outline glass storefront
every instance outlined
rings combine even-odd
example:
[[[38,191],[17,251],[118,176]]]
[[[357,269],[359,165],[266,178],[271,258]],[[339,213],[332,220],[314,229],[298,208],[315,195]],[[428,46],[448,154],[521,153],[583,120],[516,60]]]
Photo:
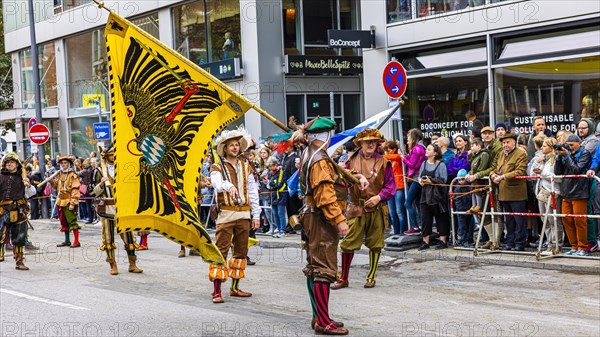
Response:
[[[470,8],[477,7],[500,2],[508,0],[387,0],[387,23],[392,23],[438,15],[450,12],[469,10]]]
[[[584,117],[598,119],[600,115],[598,102],[600,98],[600,56],[576,58],[555,61],[525,64],[495,69],[496,99],[496,115],[497,121],[505,122],[514,133],[531,133],[531,119],[538,114],[545,117],[548,128],[555,134],[558,130],[565,129],[575,133],[578,121]]]
[[[240,2],[236,0],[201,0],[172,8],[174,27],[174,49],[195,63],[200,65],[211,62],[234,58],[241,56]]]
[[[452,136],[459,133],[470,134],[473,129],[480,129],[484,126],[490,124],[488,104],[488,83],[486,70],[415,78],[408,81],[405,103],[402,108],[403,122],[403,128],[405,132],[412,128],[418,128],[422,130],[425,138],[430,138],[433,133],[440,133],[446,136]]]
[[[356,2],[351,0],[328,0],[324,1],[304,0],[282,0],[282,12],[284,43],[284,54],[289,55],[303,54],[306,55],[357,55],[357,49],[351,49],[329,48],[327,38],[327,29],[358,30],[357,19],[358,11]]]
[[[79,157],[88,158],[91,152],[97,151],[97,142],[94,138],[93,128],[93,124],[98,122],[98,117],[79,117],[77,118],[70,119],[70,126],[71,134],[70,132],[71,142],[71,154]]]
[[[475,129],[503,121],[513,133],[526,134],[531,132],[533,116],[543,115],[552,134],[562,129],[575,132],[578,121],[585,117],[600,120],[600,56],[594,56],[499,67],[493,69],[494,111],[489,110],[489,90],[488,71],[484,69],[472,71],[436,74],[410,78],[410,71],[403,112],[403,129],[420,128],[428,139],[434,132],[450,136],[459,133],[469,134]]]
[[[56,76],[56,68],[54,42],[38,45],[38,58],[41,101],[42,108],[49,107],[54,107],[58,105],[57,83]],[[31,48],[19,52],[21,76],[22,106],[26,108],[35,108],[35,86],[33,82],[33,73],[31,52]]]
[[[334,94],[332,98],[330,94],[291,94],[286,96],[286,106],[287,116],[286,120],[293,116],[295,117],[298,124],[302,124],[318,116],[331,118],[333,109],[333,118],[338,125],[337,129],[338,131],[351,128],[359,124],[364,118],[361,113],[360,94]]]
[[[110,111],[110,88],[108,76],[106,49],[103,28],[70,37],[65,39],[67,67],[68,97],[72,154],[88,157],[90,152],[95,150],[95,143],[93,135],[93,123],[98,122],[99,118],[97,107],[99,103],[103,121],[109,121]],[[159,39],[158,13],[154,13],[140,18],[132,19],[131,22],[154,37]]]

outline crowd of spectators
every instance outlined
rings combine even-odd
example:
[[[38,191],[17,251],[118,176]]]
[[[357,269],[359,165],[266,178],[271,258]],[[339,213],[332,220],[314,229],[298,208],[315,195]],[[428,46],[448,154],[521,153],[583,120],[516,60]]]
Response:
[[[491,222],[488,217],[481,221],[485,198],[488,193],[487,185],[491,185],[495,201],[495,212],[551,214],[551,192],[557,193],[557,214],[600,215],[600,184],[592,177],[600,175],[600,124],[585,118],[578,123],[576,133],[562,130],[553,135],[542,116],[533,118],[533,132],[529,135],[515,135],[504,123],[473,129],[468,134],[455,134],[451,139],[435,133],[431,139],[424,139],[420,128],[407,131],[406,145],[394,140],[387,140],[378,150],[391,162],[396,180],[396,194],[387,204],[390,235],[421,235],[423,239],[420,249],[428,249],[434,223],[439,235],[437,249],[445,248],[451,243],[471,248],[478,239],[482,247],[521,251],[528,246],[537,246],[541,238],[545,254],[564,246],[571,249],[565,254],[583,256],[598,249],[598,236],[600,232],[600,220],[583,217],[549,217],[543,234],[542,227],[543,217],[529,217],[509,214],[495,217],[496,221]],[[253,165],[257,180],[260,184],[261,225],[260,232],[280,238],[295,232],[290,223],[290,217],[300,213],[303,197],[297,187],[291,191],[287,184],[298,169],[302,149],[292,145],[280,154],[273,150],[277,143],[266,141],[258,146],[253,146],[243,154]],[[75,159],[76,171],[82,183],[79,210],[80,220],[90,224],[97,221],[89,189],[92,185],[93,170],[99,166],[96,153],[92,152],[88,158]],[[51,209],[57,194],[48,183],[38,187],[37,194],[31,198],[31,219],[57,217],[56,211]],[[215,210],[214,191],[209,184],[198,191],[201,195],[200,216],[208,228],[214,228]],[[37,157],[26,166],[29,179],[36,183],[53,174],[59,168],[55,160],[46,155],[45,176],[41,176]],[[351,141],[337,150],[332,157],[342,167],[356,149]],[[464,213],[453,216],[457,232],[451,237],[450,228],[451,213],[448,191],[454,195],[453,210]],[[208,179],[213,158],[210,154],[203,159],[202,174]],[[584,175],[588,178],[554,178],[555,175]],[[528,180],[515,178],[526,175],[540,177]],[[480,225],[484,230],[478,238],[475,234]],[[453,190],[449,191],[449,184],[454,181]]]

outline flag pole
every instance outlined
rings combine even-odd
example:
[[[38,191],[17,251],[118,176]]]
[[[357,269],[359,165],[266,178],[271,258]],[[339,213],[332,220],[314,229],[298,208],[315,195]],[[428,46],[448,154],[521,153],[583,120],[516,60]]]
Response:
[[[254,105],[251,107],[264,117],[286,132],[288,132],[292,130],[268,113],[263,109],[256,105]]]

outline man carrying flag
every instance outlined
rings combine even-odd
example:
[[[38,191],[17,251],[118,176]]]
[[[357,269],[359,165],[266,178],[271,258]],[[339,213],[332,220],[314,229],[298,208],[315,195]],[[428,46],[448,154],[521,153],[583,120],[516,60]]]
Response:
[[[223,257],[226,258],[230,247],[233,243],[232,257],[227,261],[227,266],[209,264],[209,280],[214,283],[213,303],[224,303],[221,293],[221,284],[227,280],[228,276],[233,278],[229,296],[240,297],[251,297],[251,293],[242,291],[239,287],[240,280],[245,277],[250,227],[257,229],[260,225],[260,213],[258,187],[254,177],[252,165],[241,156],[248,146],[249,136],[242,127],[236,130],[225,130],[215,141],[220,162],[212,165],[210,178],[216,194],[219,213],[216,222],[216,244]]]
[[[111,268],[110,275],[118,275],[118,269],[115,257],[115,252],[116,246],[114,238],[115,234],[115,226],[114,191],[113,191],[115,171],[114,158],[114,146],[111,144],[108,149],[100,153],[101,157],[101,168],[98,168],[94,171],[93,178],[94,187],[92,193],[96,197],[100,199],[98,204],[96,204],[96,210],[102,222],[102,245],[99,249],[107,252],[107,261]],[[135,252],[137,246],[134,238],[132,232],[120,233],[120,235],[125,245],[129,263],[128,271],[132,273],[141,273],[144,271],[136,266],[137,258]]]

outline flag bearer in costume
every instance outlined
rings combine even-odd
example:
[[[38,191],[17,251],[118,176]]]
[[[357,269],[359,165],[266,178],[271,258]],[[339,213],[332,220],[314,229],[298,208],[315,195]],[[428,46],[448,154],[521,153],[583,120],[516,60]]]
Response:
[[[15,153],[8,153],[3,159],[0,174],[0,262],[4,262],[4,248],[6,240],[10,237],[13,247],[13,255],[16,262],[16,270],[30,270],[24,264],[23,250],[26,243],[28,226],[27,219],[29,208],[26,198],[31,195],[35,194],[35,187],[29,185],[29,179],[24,176],[23,167],[18,157]]]
[[[336,280],[337,270],[337,248],[339,240],[339,235],[346,235],[348,231],[345,217],[336,193],[336,183],[339,179],[338,168],[325,152],[329,144],[332,130],[336,128],[336,123],[330,119],[318,117],[303,126],[300,130],[305,134],[305,140],[308,145],[301,157],[300,188],[305,197],[305,205],[302,211],[302,221],[307,257],[307,264],[303,271],[307,278],[307,286],[312,307],[313,315],[311,325],[317,333],[333,335],[347,335],[349,330],[342,328],[344,323],[332,321],[328,312],[330,288],[330,284]],[[361,186],[367,186],[366,181],[363,176]]]
[[[118,275],[118,269],[114,253],[116,248],[115,239],[115,220],[114,205],[115,205],[113,188],[114,184],[115,169],[114,158],[114,146],[109,146],[107,150],[101,153],[101,168],[96,168],[93,175],[94,188],[92,194],[101,200],[96,205],[97,214],[101,218],[102,224],[102,245],[99,250],[106,251],[107,257],[106,261],[108,262],[111,268],[110,275]],[[135,254],[136,246],[136,241],[132,232],[128,232],[120,234],[125,246],[129,263],[128,271],[132,273],[141,273],[144,271],[136,266],[136,262],[137,258]]]
[[[360,249],[364,237],[365,244],[369,249],[369,271],[364,288],[373,288],[376,282],[375,278],[381,250],[384,246],[385,214],[383,207],[394,195],[396,188],[394,175],[391,163],[387,160],[377,151],[378,145],[384,141],[382,134],[378,129],[369,128],[357,133],[354,143],[360,148],[348,161],[346,166],[351,172],[363,174],[369,182],[369,187],[362,191],[356,186],[350,187],[350,200],[346,212],[348,218],[349,232],[340,244],[342,252],[342,278],[332,285],[332,289],[339,289],[348,287],[348,279],[350,266],[355,250]]]
[[[69,246],[72,248],[80,247],[79,236],[79,226],[77,222],[77,207],[79,203],[80,193],[79,189],[80,185],[79,175],[74,171],[74,158],[68,156],[64,156],[57,159],[59,166],[59,173],[56,178],[50,180],[51,187],[58,191],[56,206],[61,226],[60,231],[65,233],[65,241],[57,245],[58,247]],[[74,241],[71,245],[69,232],[73,231],[74,237]]]
[[[221,293],[221,284],[227,280],[228,276],[233,278],[229,296],[242,297],[251,297],[251,293],[242,291],[239,287],[240,280],[244,278],[247,261],[248,244],[250,228],[257,229],[260,225],[260,212],[258,190],[258,185],[254,178],[253,167],[241,155],[248,146],[250,137],[242,127],[236,130],[225,130],[215,141],[217,154],[221,157],[220,163],[216,163],[211,166],[211,183],[217,195],[217,201],[219,212],[216,221],[216,245],[226,260],[229,249],[233,242],[232,256],[227,262],[227,266],[219,266],[211,264],[209,268],[209,280],[214,283],[213,303],[224,303]]]

